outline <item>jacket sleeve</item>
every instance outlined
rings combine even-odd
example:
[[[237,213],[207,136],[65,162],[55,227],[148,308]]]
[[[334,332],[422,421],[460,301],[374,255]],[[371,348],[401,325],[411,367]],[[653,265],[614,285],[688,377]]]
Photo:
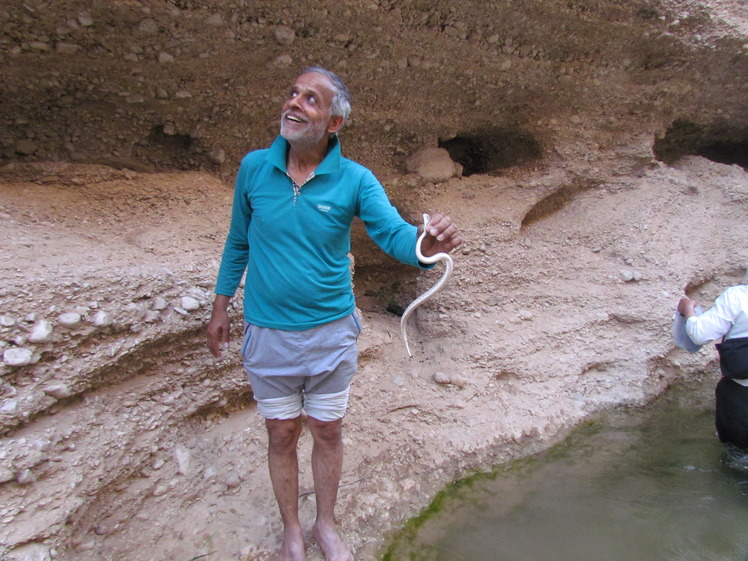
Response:
[[[417,227],[405,221],[389,200],[383,187],[371,171],[367,170],[361,176],[359,188],[359,196],[357,214],[363,222],[370,237],[385,253],[404,263],[430,269],[432,265],[420,264],[415,253],[415,248],[417,237]]]
[[[233,297],[240,283],[249,259],[249,251],[248,234],[252,211],[248,195],[248,190],[250,173],[248,157],[245,157],[238,172],[235,187],[230,226],[225,244],[215,290],[216,294],[226,295]]]

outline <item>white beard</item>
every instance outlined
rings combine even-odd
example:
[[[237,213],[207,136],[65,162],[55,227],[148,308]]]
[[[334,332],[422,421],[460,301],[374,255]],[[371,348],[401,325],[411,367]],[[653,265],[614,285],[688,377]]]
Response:
[[[280,127],[280,135],[290,143],[307,144],[315,144],[321,140],[327,133],[327,123],[321,122],[316,124],[306,123],[289,123],[284,114],[281,118]]]

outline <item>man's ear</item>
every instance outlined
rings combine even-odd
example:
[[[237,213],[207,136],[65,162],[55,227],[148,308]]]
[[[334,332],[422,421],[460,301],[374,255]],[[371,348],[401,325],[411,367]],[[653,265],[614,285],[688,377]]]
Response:
[[[328,125],[327,131],[329,134],[333,134],[339,131],[342,127],[344,123],[344,120],[342,116],[331,116]]]

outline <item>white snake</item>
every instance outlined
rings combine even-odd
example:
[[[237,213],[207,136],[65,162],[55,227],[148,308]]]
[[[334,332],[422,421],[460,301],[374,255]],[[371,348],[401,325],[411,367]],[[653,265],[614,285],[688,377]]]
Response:
[[[428,290],[415,299],[406,309],[401,318],[401,334],[407,350],[409,357],[412,357],[408,342],[407,329],[407,323],[409,318],[417,307],[430,298],[438,291],[439,291],[450,277],[453,267],[453,262],[451,258],[447,253],[441,252],[429,257],[425,256],[421,253],[421,245],[423,240],[427,234],[427,226],[430,220],[430,215],[423,213],[424,225],[424,231],[419,237],[416,244],[416,254],[420,263],[430,264],[434,264],[440,261],[444,262],[446,267],[444,273],[437,283]]]

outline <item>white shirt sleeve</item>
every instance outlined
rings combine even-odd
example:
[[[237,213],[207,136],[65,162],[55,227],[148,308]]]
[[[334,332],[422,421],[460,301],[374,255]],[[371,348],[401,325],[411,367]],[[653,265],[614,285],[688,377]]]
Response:
[[[725,336],[731,329],[741,311],[740,298],[736,298],[729,289],[717,298],[712,307],[701,315],[688,318],[685,328],[690,339],[697,345],[702,345]]]

